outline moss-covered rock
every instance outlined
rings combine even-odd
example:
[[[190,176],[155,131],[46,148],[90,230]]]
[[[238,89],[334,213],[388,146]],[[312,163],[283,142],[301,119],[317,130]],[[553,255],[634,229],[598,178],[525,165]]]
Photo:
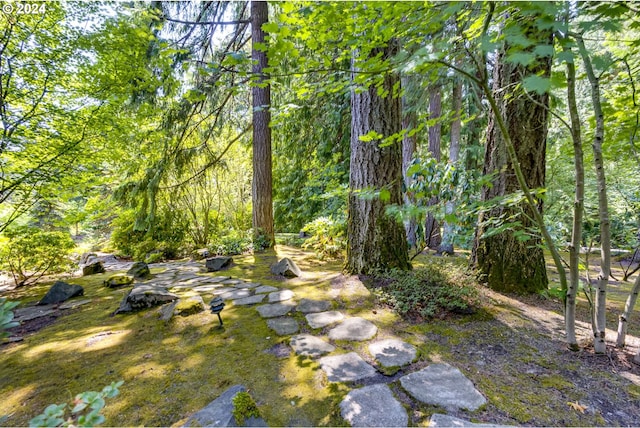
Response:
[[[103,286],[110,288],[118,288],[132,284],[134,280],[133,276],[125,274],[116,274],[111,276],[103,282]]]
[[[127,272],[127,274],[132,276],[137,279],[147,278],[150,274],[150,270],[147,263],[139,261],[140,262],[135,262]]]

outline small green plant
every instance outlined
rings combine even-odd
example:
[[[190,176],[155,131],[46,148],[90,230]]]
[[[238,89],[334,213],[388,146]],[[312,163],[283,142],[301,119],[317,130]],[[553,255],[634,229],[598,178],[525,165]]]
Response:
[[[245,420],[251,417],[259,418],[260,414],[255,402],[248,392],[239,392],[232,400],[234,408],[232,413],[235,419],[236,424],[240,426],[244,425]]]
[[[7,301],[6,298],[0,298],[0,341],[9,335],[9,333],[5,331],[20,324],[14,320],[13,322],[14,316],[13,309],[18,306],[19,302],[15,302]]]
[[[303,231],[312,235],[303,243],[302,247],[306,249],[310,248],[314,250],[320,260],[327,258],[337,258],[341,256],[343,251],[346,247],[346,241],[344,238],[346,230],[346,223],[342,220],[338,220],[328,217],[319,217],[304,226]]]
[[[102,424],[105,420],[104,416],[100,414],[101,410],[105,407],[106,399],[116,397],[119,393],[119,387],[123,384],[123,380],[118,382],[114,382],[103,388],[102,392],[90,391],[84,392],[76,395],[72,403],[74,407],[70,411],[70,415],[66,415],[67,404],[51,404],[45,409],[43,413],[30,420],[29,427],[66,427],[71,426],[90,427]]]

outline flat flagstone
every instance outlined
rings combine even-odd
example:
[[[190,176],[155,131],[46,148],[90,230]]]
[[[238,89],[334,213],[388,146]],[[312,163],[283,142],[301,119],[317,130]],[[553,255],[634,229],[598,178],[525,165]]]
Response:
[[[429,423],[429,427],[474,427],[478,428],[501,427],[510,427],[508,426],[492,424],[474,423],[469,421],[448,415],[436,413],[431,416]]]
[[[239,288],[249,288],[249,289],[258,287],[262,284],[251,282],[245,282],[241,283],[233,285],[234,287]]]
[[[231,279],[231,277],[229,276],[217,276],[213,277],[203,276],[203,277],[207,278],[209,282],[216,283],[222,283],[222,281],[225,281]]]
[[[301,299],[297,307],[297,311],[304,313],[311,313],[324,312],[329,310],[332,304],[328,301],[321,301],[308,299],[304,298],[306,299]]]
[[[318,357],[324,354],[332,352],[336,349],[334,346],[315,336],[307,334],[298,334],[300,335],[293,336],[290,341],[290,345],[296,354],[314,357]]]
[[[295,319],[288,317],[283,318],[274,318],[267,320],[267,325],[273,330],[280,336],[293,334],[297,333],[299,329],[299,325]]]
[[[408,424],[408,415],[404,408],[393,395],[389,387],[384,384],[377,384],[350,391],[340,404],[341,414],[344,419],[349,422],[352,427],[406,427]]]
[[[260,303],[264,300],[265,296],[264,294],[257,294],[259,295],[255,295],[233,300],[233,304],[242,306],[245,305],[251,305]]]
[[[250,290],[242,289],[234,289],[231,291],[229,291],[225,293],[220,294],[220,298],[227,300],[233,300],[242,298],[247,297],[251,295],[251,291]]]
[[[256,308],[262,318],[271,318],[276,317],[283,316],[292,311],[295,306],[293,303],[276,303],[270,304],[262,305]],[[259,296],[265,297],[265,295],[263,294]]]
[[[89,299],[83,299],[81,300],[74,300],[68,301],[60,305],[58,308],[62,310],[67,309],[72,309],[91,302],[93,300]]]
[[[235,285],[239,284],[244,283],[244,281],[237,279],[230,278],[221,281],[219,282],[225,285]]]
[[[254,290],[256,294],[269,293],[274,292],[280,290],[276,287],[263,285],[258,287]]]
[[[347,340],[360,341],[367,340],[375,336],[378,328],[371,322],[359,317],[352,318],[349,318],[345,320],[340,324],[328,332],[329,338],[333,340]]]
[[[215,295],[220,295],[224,294],[228,292],[234,291],[236,290],[234,288],[224,287],[217,288],[215,287],[211,290],[213,291],[207,291]]]
[[[447,409],[467,409],[472,411],[477,409],[481,406],[486,403],[486,400],[478,390],[476,390],[472,382],[461,373],[458,369],[446,364],[433,364],[420,371],[409,374],[400,378],[401,385],[406,391],[416,399],[424,403],[441,406]]]
[[[198,292],[209,292],[209,293],[217,291],[224,290],[222,293],[232,290],[229,288],[224,288],[219,284],[208,284],[206,285],[202,285],[194,287],[190,287],[193,291]],[[184,288],[180,286],[179,286],[175,286],[171,288]]]
[[[271,302],[277,302],[289,300],[293,298],[294,296],[294,292],[290,290],[284,290],[280,291],[269,293],[268,297],[268,301]]]
[[[386,339],[369,344],[368,350],[374,358],[384,367],[396,367],[408,364],[415,360],[417,353],[416,348],[409,344],[398,339]]]
[[[314,329],[321,328],[326,326],[332,324],[342,321],[344,319],[344,315],[340,312],[336,311],[327,311],[329,312],[311,313],[305,316],[310,327]]]
[[[322,369],[326,374],[329,381],[334,382],[340,382],[355,381],[366,378],[375,376],[377,373],[374,367],[365,362],[357,353],[351,351],[351,353],[334,356],[330,356],[324,357],[318,360]]]

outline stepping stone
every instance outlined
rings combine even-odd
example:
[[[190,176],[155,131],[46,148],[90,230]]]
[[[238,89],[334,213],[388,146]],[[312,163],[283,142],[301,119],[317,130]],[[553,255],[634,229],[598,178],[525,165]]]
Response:
[[[219,276],[211,277],[203,276],[209,280],[209,282],[216,283],[221,283],[224,281],[231,279],[231,277],[229,276]]]
[[[66,309],[72,309],[91,302],[93,300],[89,299],[85,299],[81,300],[69,301],[64,303],[59,306],[59,309],[63,310]]]
[[[268,304],[260,306],[256,308],[262,318],[271,318],[276,317],[283,316],[290,312],[296,306],[292,303],[275,303],[273,304]],[[262,293],[261,297],[263,298],[266,296]]]
[[[410,363],[415,360],[417,353],[416,348],[406,342],[396,339],[388,339],[370,343],[368,349],[372,356],[384,367],[399,367]]]
[[[204,426],[226,427],[235,426],[235,418],[233,414],[234,407],[233,400],[238,393],[246,390],[244,386],[240,385],[235,385],[228,389],[205,407],[189,417],[184,426],[186,427],[195,426],[206,427]],[[252,417],[245,420],[245,426],[267,426],[266,422],[261,418],[256,418]]]
[[[235,288],[223,287],[218,286],[213,288],[212,291],[207,291],[215,295],[221,295],[226,293],[229,292],[235,291]]]
[[[318,360],[322,369],[326,374],[329,381],[334,382],[342,382],[355,381],[375,376],[377,373],[374,367],[365,362],[359,355],[353,352],[335,356],[330,356],[324,357]]]
[[[326,353],[334,352],[335,347],[319,338],[308,334],[301,334],[292,337],[290,341],[290,345],[296,354],[314,357],[318,357]]]
[[[403,376],[400,380],[402,387],[417,400],[424,403],[441,406],[449,410],[466,409],[473,411],[486,403],[486,399],[475,388],[472,382],[457,369],[447,364],[433,364],[420,371]]]
[[[219,284],[209,284],[207,285],[202,285],[194,287],[190,287],[193,291],[207,293],[223,290],[222,293],[232,290],[233,289],[228,288],[224,288]],[[174,288],[184,288],[181,286],[174,286],[176,287],[171,287]]]
[[[219,282],[222,284],[227,285],[235,285],[244,283],[244,281],[237,279],[227,279]]]
[[[255,292],[256,294],[269,293],[274,292],[280,290],[276,287],[268,286],[263,286],[265,285],[255,288]]]
[[[234,263],[232,257],[224,256],[213,257],[207,258],[205,262],[205,266],[208,272],[214,272],[230,266]]]
[[[388,386],[384,384],[376,384],[349,392],[340,404],[341,414],[344,419],[349,422],[352,427],[406,427],[408,424],[408,416],[406,411],[402,405],[396,400]]]
[[[283,290],[281,291],[273,292],[268,295],[268,301],[271,302],[277,302],[289,300],[293,298],[294,296],[294,292],[290,290]]]
[[[234,287],[239,288],[249,288],[249,289],[258,287],[262,284],[250,282],[245,282],[247,283],[242,283],[233,285]]]
[[[312,313],[305,316],[310,327],[314,329],[321,328],[325,326],[339,322],[343,320],[344,316],[341,312],[335,311],[327,311],[329,312]]]
[[[328,301],[320,301],[308,299],[304,298],[306,299],[301,299],[297,307],[297,311],[304,313],[314,313],[328,311],[332,304]]]
[[[360,317],[355,317],[344,320],[341,324],[329,331],[329,338],[333,340],[345,340],[360,341],[367,340],[375,336],[377,328],[374,324]]]
[[[240,290],[235,290],[229,291],[225,293],[220,294],[220,298],[227,300],[233,300],[242,298],[247,297],[251,295],[251,291],[250,290],[242,289],[238,289]]]
[[[298,332],[299,326],[296,320],[292,318],[287,317],[285,318],[275,318],[267,320],[267,325],[273,330],[280,336],[294,334]]]
[[[241,306],[257,304],[262,302],[264,300],[265,296],[264,294],[258,294],[260,295],[255,295],[235,300],[234,299],[232,304]]]
[[[510,427],[508,426],[492,424],[473,423],[466,420],[457,418],[449,415],[435,413],[430,417],[429,427],[475,427],[479,428],[500,427]]]

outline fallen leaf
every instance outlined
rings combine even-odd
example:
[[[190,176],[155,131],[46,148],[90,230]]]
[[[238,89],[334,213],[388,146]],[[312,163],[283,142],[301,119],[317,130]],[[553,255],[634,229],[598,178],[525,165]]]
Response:
[[[589,407],[581,405],[577,402],[567,402],[567,405],[574,409],[574,410],[584,414],[586,409]]]

